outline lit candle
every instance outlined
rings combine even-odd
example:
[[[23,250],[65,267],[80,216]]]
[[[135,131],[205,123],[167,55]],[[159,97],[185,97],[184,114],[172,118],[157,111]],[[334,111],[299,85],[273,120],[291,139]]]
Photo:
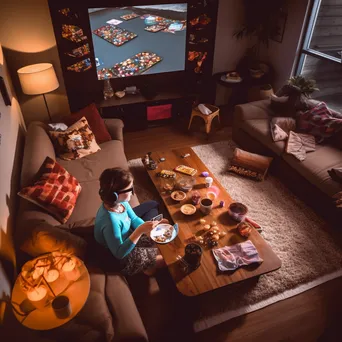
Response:
[[[53,282],[59,278],[59,271],[55,269],[51,269],[49,270],[48,270],[44,276],[47,282],[51,283]]]
[[[35,280],[39,278],[43,273],[44,271],[44,267],[36,267],[33,272],[32,274],[32,278]]]
[[[41,286],[29,289],[27,292],[27,296],[28,298],[37,309],[43,309],[45,306],[47,302],[48,298],[47,294],[47,290],[45,286],[41,285]]]
[[[76,264],[76,260],[74,258],[70,258],[67,262],[64,263],[62,269],[67,279],[70,280],[74,281],[78,279],[80,275],[80,273]]]

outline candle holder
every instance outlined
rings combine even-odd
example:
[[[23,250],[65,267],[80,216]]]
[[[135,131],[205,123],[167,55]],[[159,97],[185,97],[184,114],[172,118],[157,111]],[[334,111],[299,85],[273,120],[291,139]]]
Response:
[[[193,270],[197,269],[200,266],[201,262],[201,257],[203,252],[201,247],[198,244],[194,243],[190,243],[186,245],[185,250],[185,254],[183,258],[185,262],[189,265],[189,267]]]
[[[43,310],[46,305],[48,304],[49,300],[48,291],[47,287],[43,285],[38,285],[40,286],[33,287],[27,291],[27,297],[29,300],[33,305],[35,307],[39,310]]]
[[[80,273],[79,269],[78,264],[75,258],[71,257],[65,262],[64,261],[62,268],[62,272],[67,280],[71,281],[75,281],[80,277]]]

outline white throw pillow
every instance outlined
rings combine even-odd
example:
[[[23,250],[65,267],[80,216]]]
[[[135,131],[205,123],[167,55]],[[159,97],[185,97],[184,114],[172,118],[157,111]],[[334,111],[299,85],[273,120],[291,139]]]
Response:
[[[295,130],[296,128],[296,122],[294,118],[286,117],[273,117],[270,124],[272,137],[274,142],[280,141],[287,140],[289,132]]]

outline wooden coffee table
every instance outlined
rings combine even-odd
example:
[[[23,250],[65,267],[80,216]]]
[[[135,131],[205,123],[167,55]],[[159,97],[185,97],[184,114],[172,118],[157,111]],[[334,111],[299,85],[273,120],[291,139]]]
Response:
[[[163,156],[167,160],[159,163],[157,170],[148,170],[148,174],[158,191],[173,221],[179,225],[179,234],[171,243],[158,245],[178,289],[181,293],[187,296],[195,296],[228,285],[251,278],[276,270],[281,267],[281,261],[257,231],[253,229],[249,237],[257,249],[264,263],[256,264],[241,267],[234,271],[220,272],[215,259],[210,249],[203,248],[203,253],[200,267],[191,272],[185,272],[177,259],[177,255],[184,256],[184,249],[190,238],[200,231],[202,226],[199,221],[203,217],[208,224],[215,220],[220,229],[226,231],[227,235],[220,239],[216,248],[243,242],[246,238],[241,237],[237,231],[237,222],[231,219],[227,212],[227,208],[232,201],[230,196],[190,147],[178,149],[153,152],[151,157],[156,161]],[[204,177],[200,176],[202,171],[207,171],[214,180],[213,185],[219,188],[220,194],[214,202],[214,207],[209,215],[201,214],[198,204],[196,214],[187,216],[180,212],[180,207],[186,203],[191,203],[191,192],[182,202],[176,202],[166,193],[162,189],[162,179],[156,174],[163,169],[172,170],[180,164],[189,166],[198,170],[195,176],[196,182],[194,189],[199,191],[203,198],[206,192]],[[226,203],[223,208],[218,207],[221,199]],[[180,157],[187,153],[191,155],[186,158]]]

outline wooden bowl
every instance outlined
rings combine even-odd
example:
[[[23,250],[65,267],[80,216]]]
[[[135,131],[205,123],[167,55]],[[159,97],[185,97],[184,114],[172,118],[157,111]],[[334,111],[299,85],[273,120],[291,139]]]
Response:
[[[186,197],[186,193],[182,191],[178,190],[177,191],[173,191],[171,194],[171,198],[176,201],[181,201],[185,199]]]
[[[196,211],[196,207],[194,205],[190,204],[184,204],[180,209],[183,214],[186,215],[193,215]]]

